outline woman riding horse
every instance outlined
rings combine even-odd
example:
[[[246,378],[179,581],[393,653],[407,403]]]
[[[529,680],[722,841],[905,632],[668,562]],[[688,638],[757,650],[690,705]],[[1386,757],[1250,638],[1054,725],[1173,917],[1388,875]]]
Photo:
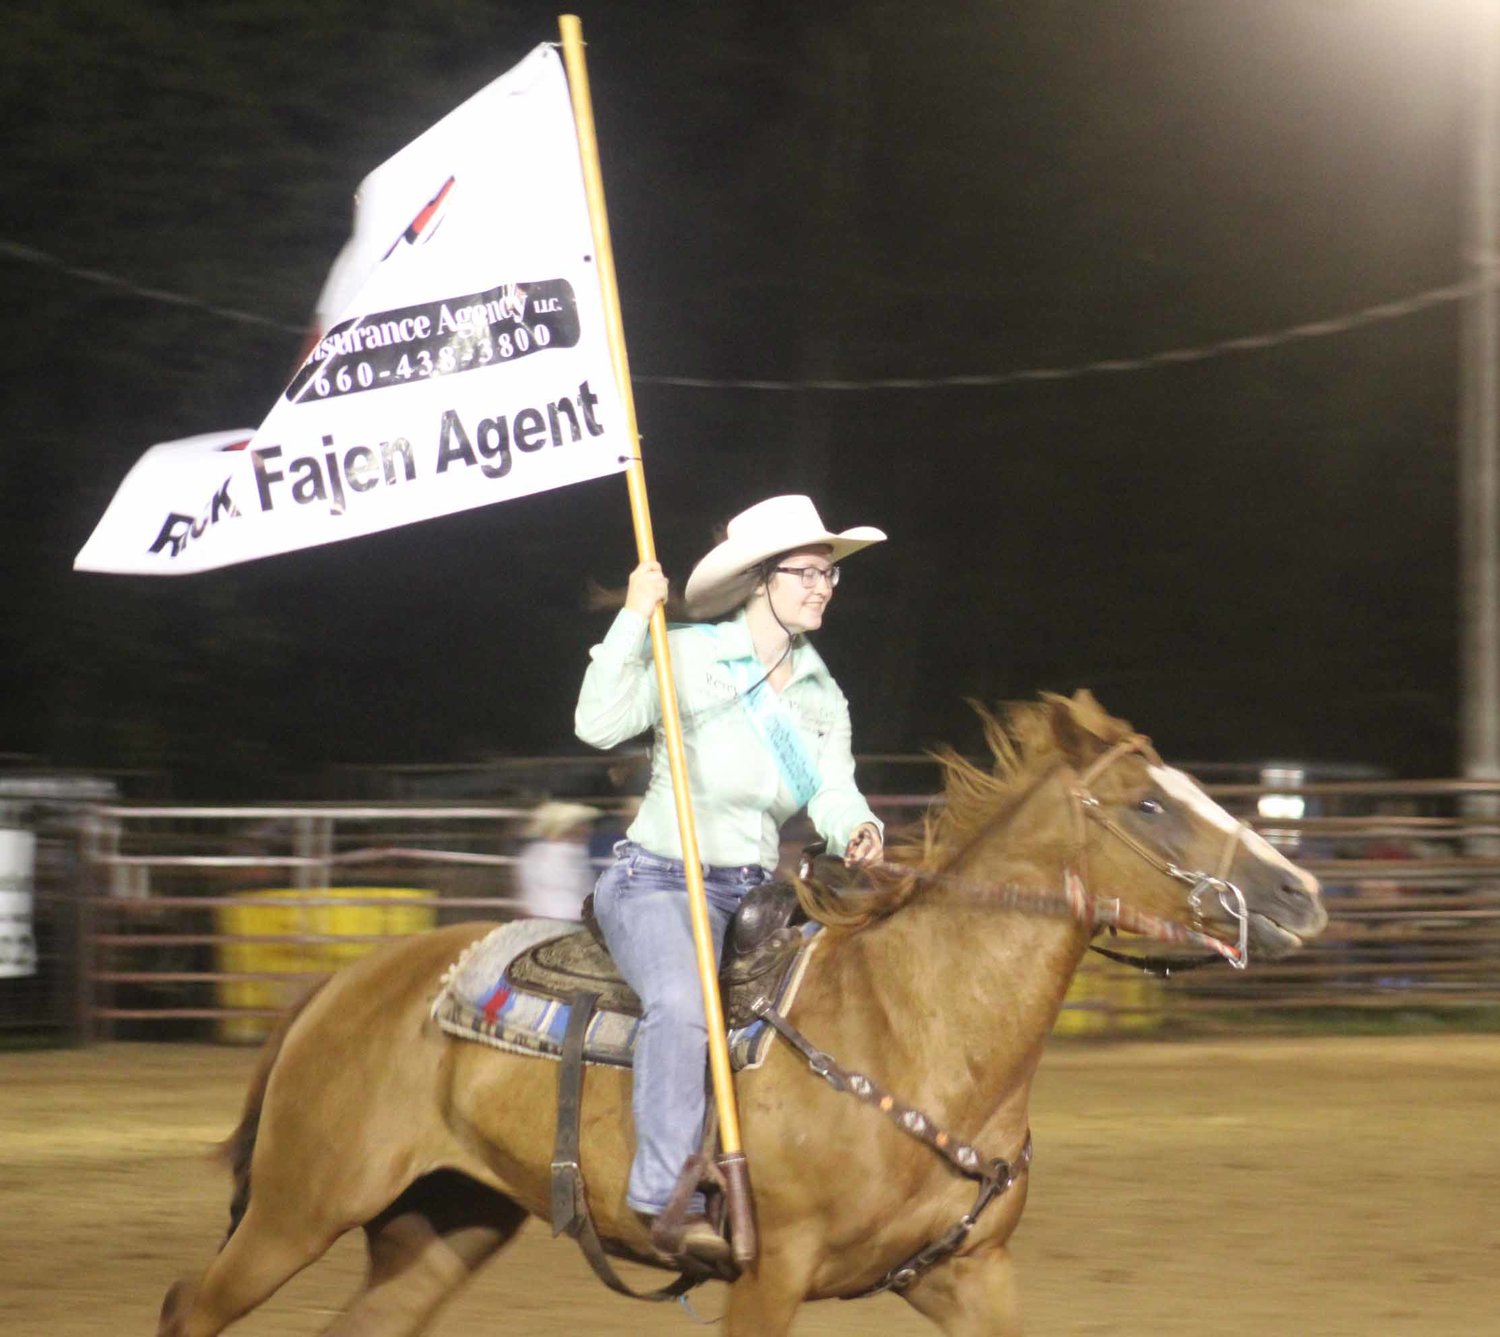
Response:
[[[1008,1244],[1025,1205],[1032,1082],[1068,985],[1093,934],[1106,922],[1170,942],[1215,945],[1237,963],[1291,953],[1327,925],[1316,882],[1157,758],[1149,742],[1083,692],[1018,706],[989,726],[993,770],[948,758],[944,803],[866,879],[870,890],[844,897],[851,923],[820,933],[800,989],[783,1021],[814,1048],[812,1061],[789,1040],[736,1080],[745,1150],[755,1168],[759,1259],[728,1288],[727,1337],[786,1337],[805,1301],[891,1288],[950,1337],[1015,1337],[1021,1330]],[[367,1235],[369,1274],[328,1337],[410,1337],[533,1216],[551,1216],[559,1064],[451,1038],[429,1018],[444,970],[495,925],[471,922],[397,940],[340,972],[281,1027],[262,1055],[230,1149],[235,1181],[229,1238],[204,1270],[175,1284],[164,1299],[158,1337],[214,1337],[354,1229]],[[614,1254],[652,1260],[648,1231],[626,1201],[634,1140],[629,1073],[599,1065],[586,1069],[579,1161],[598,1234]]]
[[[855,785],[847,702],[806,636],[819,628],[839,580],[841,558],[886,537],[869,526],[832,533],[806,496],[778,496],[755,505],[729,521],[726,538],[699,562],[686,584],[685,603],[697,622],[672,630],[670,637],[716,961],[726,926],[746,891],[771,879],[778,858],[780,825],[804,806],[820,835],[852,864],[879,860],[884,829]],[[638,814],[595,889],[594,911],[617,966],[642,1000],[643,1018],[636,1045],[633,1104],[637,1143],[629,1184],[628,1205],[655,1223],[702,1135],[707,1034],[666,748],[657,738],[649,784]],[[633,571],[624,606],[591,657],[576,711],[577,736],[595,747],[610,748],[662,722],[647,632],[650,615],[667,597],[667,579],[655,561]],[[700,1196],[690,1203],[681,1251],[712,1262],[728,1258],[728,1244],[705,1220]],[[671,1245],[653,1230],[653,1242],[666,1252]]]

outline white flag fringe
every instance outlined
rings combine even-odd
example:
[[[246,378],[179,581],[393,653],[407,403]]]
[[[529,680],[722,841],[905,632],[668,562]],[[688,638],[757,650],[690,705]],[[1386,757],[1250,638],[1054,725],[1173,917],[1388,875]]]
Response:
[[[372,172],[360,186],[356,230],[339,257],[318,301],[321,336],[257,432],[216,432],[152,447],[133,468],[74,564],[76,570],[181,575],[363,535],[622,471],[633,451],[613,378],[573,117],[560,57],[545,44]]]

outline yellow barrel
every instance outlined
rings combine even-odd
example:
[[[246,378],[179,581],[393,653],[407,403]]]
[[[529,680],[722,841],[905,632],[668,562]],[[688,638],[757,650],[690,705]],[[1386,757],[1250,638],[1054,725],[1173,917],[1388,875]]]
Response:
[[[1161,1025],[1163,981],[1140,971],[1109,963],[1089,955],[1080,967],[1071,985],[1054,1028],[1054,1035],[1112,1034],[1148,1030]]]
[[[431,891],[408,888],[344,888],[312,890],[276,889],[234,894],[236,903],[216,907],[217,931],[229,937],[277,937],[282,941],[227,941],[218,945],[219,969],[226,974],[255,973],[322,976],[362,957],[381,944],[373,938],[401,936],[429,929],[435,923],[436,899]],[[219,1006],[230,1009],[283,1009],[294,1003],[310,981],[290,977],[278,979],[225,979],[218,982]],[[264,1039],[274,1024],[274,1017],[249,1015],[220,1018],[219,1038],[232,1043],[253,1043]]]

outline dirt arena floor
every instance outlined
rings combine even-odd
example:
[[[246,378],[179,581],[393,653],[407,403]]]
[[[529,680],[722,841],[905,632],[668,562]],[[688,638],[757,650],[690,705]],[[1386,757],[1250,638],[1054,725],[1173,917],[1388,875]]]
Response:
[[[1055,1043],[1044,1063],[1033,1111],[1037,1153],[1030,1203],[1016,1242],[1029,1333],[1171,1337],[1254,1334],[1475,1337],[1500,1331],[1500,1134],[1500,1036],[1388,1039],[1297,1039],[1119,1044]],[[227,1047],[114,1044],[79,1052],[0,1054],[0,1333],[10,1337],[120,1337],[153,1333],[158,1303],[171,1279],[206,1262],[226,1223],[227,1177],[207,1154],[234,1122],[253,1053]],[[443,1315],[432,1331],[447,1337],[500,1332],[536,1337],[696,1331],[682,1310],[620,1301],[593,1281],[569,1241],[555,1242],[535,1223]],[[349,1239],[235,1329],[246,1337],[318,1333],[359,1278],[363,1257]],[[934,1332],[896,1298],[808,1306],[795,1331],[802,1337]],[[723,1294],[705,1290],[696,1304],[704,1317],[720,1313]]]

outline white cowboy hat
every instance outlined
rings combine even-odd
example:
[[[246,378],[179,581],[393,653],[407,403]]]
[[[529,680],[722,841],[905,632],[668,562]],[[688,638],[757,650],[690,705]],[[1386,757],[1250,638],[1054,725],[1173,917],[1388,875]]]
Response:
[[[743,511],[728,522],[725,540],[712,549],[694,568],[685,586],[684,601],[689,617],[711,619],[736,607],[750,595],[757,579],[756,566],[772,556],[815,545],[828,545],[834,563],[871,544],[886,540],[885,532],[871,526],[860,526],[836,533],[826,528],[810,499],[804,495],[784,495],[767,499]]]
[[[600,809],[580,803],[549,800],[541,803],[533,811],[525,833],[528,839],[554,840],[590,823],[604,814]]]

